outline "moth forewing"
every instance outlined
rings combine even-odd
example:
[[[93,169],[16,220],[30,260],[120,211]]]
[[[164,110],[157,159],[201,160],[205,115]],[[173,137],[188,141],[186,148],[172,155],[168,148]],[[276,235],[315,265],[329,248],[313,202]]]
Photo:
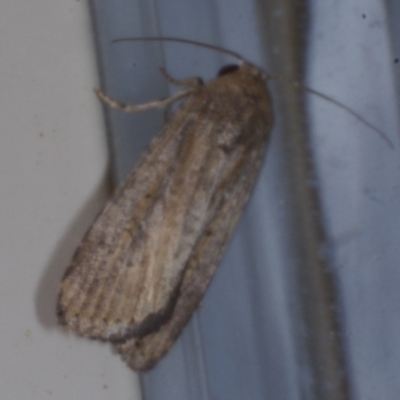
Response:
[[[204,233],[194,247],[185,270],[180,288],[180,293],[171,318],[157,331],[142,338],[133,338],[116,346],[131,369],[144,371],[152,367],[169,349],[197,307],[216,269],[219,260],[242,209],[255,177],[257,166],[261,160],[264,149],[262,144],[259,149],[253,153],[253,164],[243,156],[242,165],[238,164],[237,167],[241,169],[241,174],[231,181],[231,185],[225,189],[223,194],[219,193],[218,206],[214,210]]]
[[[114,342],[128,364],[135,370],[145,370],[153,366],[168,350],[198,305],[214,273],[223,250],[252,188],[266,147],[271,120],[270,101],[266,90],[262,70],[244,61],[240,66],[228,69],[220,76],[191,92],[153,139],[144,153],[86,235],[62,281],[59,294],[58,313],[60,324],[82,335]]]

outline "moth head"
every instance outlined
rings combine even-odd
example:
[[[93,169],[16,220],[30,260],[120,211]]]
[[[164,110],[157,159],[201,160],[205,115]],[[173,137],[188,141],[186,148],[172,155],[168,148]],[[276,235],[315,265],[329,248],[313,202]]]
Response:
[[[257,66],[245,61],[244,61],[237,64],[229,64],[225,66],[220,69],[217,75],[217,77],[219,77],[240,71],[244,72],[248,75],[252,76],[257,79],[260,79],[264,81],[266,80],[268,76],[263,70],[258,67]]]
[[[240,68],[239,65],[235,64],[230,64],[221,68],[218,72],[217,77],[220,77],[231,73],[236,71]]]

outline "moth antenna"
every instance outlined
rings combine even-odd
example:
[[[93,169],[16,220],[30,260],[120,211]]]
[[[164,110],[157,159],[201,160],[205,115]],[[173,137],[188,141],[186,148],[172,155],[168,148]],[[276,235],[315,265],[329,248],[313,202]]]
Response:
[[[330,96],[324,94],[301,83],[287,79],[281,76],[277,75],[266,74],[266,79],[271,79],[285,83],[288,83],[303,90],[311,93],[321,98],[334,104],[340,108],[346,111],[359,121],[373,130],[385,141],[390,148],[394,149],[394,144],[382,131],[369,122],[363,117],[344,104]],[[175,37],[128,37],[126,38],[121,38],[113,40],[112,43],[135,41],[165,41],[189,44],[200,47],[206,48],[229,55],[237,59],[241,63],[247,62],[240,54],[222,47],[198,41]]]
[[[194,45],[195,46],[206,48],[226,54],[231,56],[237,59],[241,63],[245,62],[245,60],[242,56],[235,52],[224,48],[219,46],[213,45],[198,41],[181,38],[173,37],[141,37],[139,38],[133,37],[129,38],[122,38],[113,40],[112,43],[131,41],[164,41],[175,42]]]
[[[324,94],[301,83],[294,81],[289,80],[281,76],[277,75],[271,75],[267,74],[267,79],[271,79],[285,83],[288,83],[303,90],[311,93],[321,98],[334,104],[347,112],[362,123],[370,128],[378,134],[387,144],[393,150],[395,147],[392,141],[379,129],[372,124],[359,114],[344,104],[330,96]]]

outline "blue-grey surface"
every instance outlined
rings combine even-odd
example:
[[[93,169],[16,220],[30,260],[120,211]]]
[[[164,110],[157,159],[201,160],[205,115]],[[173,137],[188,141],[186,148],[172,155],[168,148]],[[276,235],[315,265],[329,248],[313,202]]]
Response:
[[[330,240],[325,246],[333,259],[340,289],[352,390],[355,399],[397,399],[400,392],[400,380],[397,376],[400,366],[400,304],[398,300],[400,225],[400,174],[397,105],[394,77],[393,51],[383,2],[372,0],[313,1],[309,1],[309,25],[287,28],[307,37],[308,51],[305,55],[308,84],[346,104],[384,131],[397,147],[393,150],[375,133],[342,110],[318,98],[308,95],[309,125],[317,158],[318,184],[322,195],[324,215]],[[296,338],[299,328],[291,317],[297,301],[289,291],[293,285],[290,262],[296,259],[290,247],[285,179],[281,149],[280,117],[278,109],[270,147],[256,188],[200,309],[169,354],[155,369],[142,377],[146,400],[197,400],[288,399],[313,398],[311,394],[305,395],[300,381],[307,380],[308,370],[300,366]],[[137,103],[162,97],[168,93],[168,85],[157,69],[163,65],[175,77],[201,76],[206,79],[212,78],[220,67],[231,60],[217,53],[188,46],[158,43],[111,43],[112,39],[131,36],[177,36],[217,44],[238,52],[251,61],[265,68],[271,57],[278,56],[286,50],[264,36],[271,21],[285,23],[283,2],[269,2],[269,16],[262,14],[259,2],[246,0],[219,0],[121,1],[92,0],[97,29],[104,87],[109,95],[124,102]],[[120,179],[126,174],[135,158],[162,124],[162,112],[153,111],[141,114],[127,114],[110,110],[108,123],[113,135],[116,176]],[[285,74],[291,66],[283,66],[280,72]]]
[[[400,335],[400,293],[398,289],[400,281],[400,229],[399,106],[396,91],[395,69],[400,69],[395,60],[400,52],[393,49],[394,43],[390,35],[390,14],[386,14],[385,1],[333,1],[323,2],[315,0],[312,7],[313,21],[310,48],[309,84],[341,101],[365,117],[387,135],[395,145],[395,149],[390,149],[378,135],[335,108],[314,98],[309,98],[314,111],[310,127],[314,137],[313,146],[317,149],[320,192],[323,196],[325,217],[329,222],[330,245],[335,255],[335,267],[340,284],[345,321],[344,325],[349,357],[350,376],[356,399],[397,399],[400,395]]]

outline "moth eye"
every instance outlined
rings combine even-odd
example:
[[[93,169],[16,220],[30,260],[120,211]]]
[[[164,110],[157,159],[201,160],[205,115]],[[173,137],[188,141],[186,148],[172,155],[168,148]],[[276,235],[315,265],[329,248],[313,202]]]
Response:
[[[240,66],[232,64],[231,65],[227,65],[221,68],[218,73],[218,77],[229,74],[238,70]]]

